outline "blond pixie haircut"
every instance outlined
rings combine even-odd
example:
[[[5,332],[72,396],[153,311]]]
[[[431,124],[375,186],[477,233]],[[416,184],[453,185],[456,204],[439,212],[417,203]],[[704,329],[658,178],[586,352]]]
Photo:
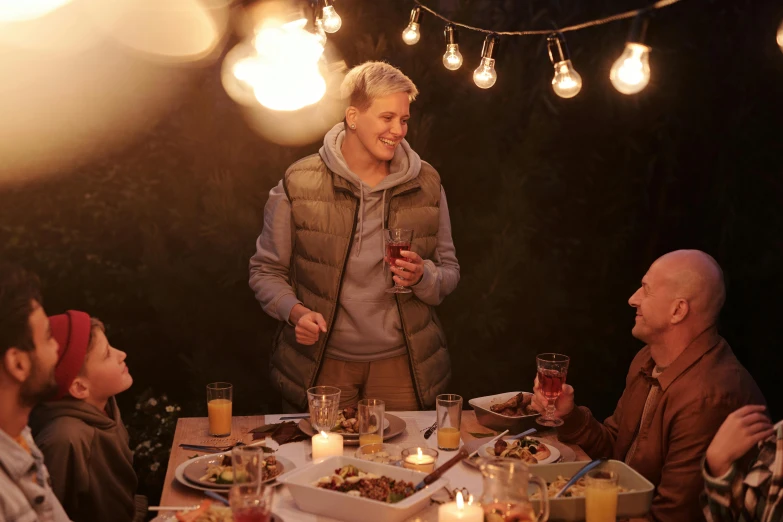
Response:
[[[366,111],[375,99],[399,92],[407,93],[410,102],[414,101],[419,92],[412,80],[395,67],[387,63],[378,61],[369,61],[351,69],[346,76],[341,85],[341,95],[343,99],[350,99],[350,105],[355,107],[361,111]]]

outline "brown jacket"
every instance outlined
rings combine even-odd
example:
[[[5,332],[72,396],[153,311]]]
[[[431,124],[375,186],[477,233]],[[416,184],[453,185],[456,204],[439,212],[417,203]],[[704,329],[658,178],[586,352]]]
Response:
[[[713,329],[709,329],[696,338],[674,362],[655,380],[651,376],[654,366],[649,347],[644,347],[633,360],[626,378],[626,387],[613,414],[602,424],[593,418],[589,409],[582,407],[576,408],[564,418],[564,425],[557,430],[560,441],[578,444],[593,458],[608,457],[623,461],[638,431],[639,440],[630,465],[654,484],[656,489],[649,518],[656,521],[687,522],[704,520],[699,503],[699,495],[704,488],[700,463],[712,438],[729,413],[746,404],[765,404],[764,398],[752,377],[736,358],[727,342]],[[662,388],[643,427],[639,425],[650,388],[654,383]]]
[[[355,233],[359,208],[359,199],[350,183],[330,171],[317,154],[296,162],[289,168],[284,179],[285,190],[291,203],[293,246],[290,274],[291,284],[299,300],[308,308],[322,313],[327,324],[327,332],[314,345],[306,346],[296,342],[294,328],[283,322],[275,341],[271,358],[271,380],[287,402],[301,409],[307,409],[306,389],[314,385],[322,364],[335,316],[336,304],[340,296],[341,285]],[[419,407],[434,407],[436,395],[444,392],[452,373],[444,332],[433,308],[412,294],[396,294],[396,312],[400,314],[404,340],[410,360],[410,368]],[[423,162],[419,176],[392,189],[386,200],[388,226],[414,229],[415,233],[411,249],[425,259],[434,259],[438,231],[441,190],[440,177],[434,168]]]

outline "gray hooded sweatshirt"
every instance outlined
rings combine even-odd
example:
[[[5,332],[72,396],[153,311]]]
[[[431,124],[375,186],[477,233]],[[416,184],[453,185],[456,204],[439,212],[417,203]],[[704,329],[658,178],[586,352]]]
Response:
[[[43,454],[51,476],[52,487],[66,512],[75,522],[122,522],[143,521],[146,514],[146,498],[135,495],[138,481],[132,463],[133,455],[129,447],[129,435],[123,423],[114,396],[108,401],[105,412],[83,401],[68,397],[63,399],[41,403],[33,411],[30,418],[30,425],[36,442]]]
[[[349,169],[341,151],[345,126],[339,122],[326,136],[319,154],[329,169],[349,182],[360,191],[360,209],[354,238],[343,278],[343,284],[326,352],[326,357],[355,362],[367,362],[404,355],[406,348],[394,295],[384,291],[393,285],[391,272],[384,267],[384,244],[382,235],[386,198],[390,189],[416,178],[420,172],[421,160],[404,139],[400,143],[391,162],[389,175],[374,187],[370,187]],[[289,269],[292,250],[291,237],[291,207],[281,182],[270,193],[264,212],[264,227],[256,243],[257,251],[250,261],[250,285],[265,312],[280,321],[288,321],[291,310],[299,302],[289,282]],[[425,260],[423,280],[411,288],[418,298],[429,305],[437,305],[454,290],[459,280],[459,267],[451,235],[451,227],[445,192],[441,190],[439,231],[435,259]]]

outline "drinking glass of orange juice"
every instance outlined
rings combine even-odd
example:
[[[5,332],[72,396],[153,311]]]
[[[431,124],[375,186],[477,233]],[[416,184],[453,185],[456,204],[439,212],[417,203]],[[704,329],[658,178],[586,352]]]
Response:
[[[224,382],[216,382],[207,385],[207,401],[209,424],[209,435],[214,436],[223,437],[231,435],[232,413],[232,396],[233,388],[232,384]]]
[[[385,402],[377,399],[363,399],[359,401],[357,414],[359,431],[359,445],[362,446],[370,444],[382,443],[383,439],[385,408]]]
[[[436,397],[436,412],[437,428],[438,448],[442,450],[450,451],[459,449],[460,437],[461,418],[463,399],[461,396],[453,394],[441,394]]]
[[[588,473],[585,483],[586,522],[615,522],[617,509],[618,495],[618,475],[616,472],[600,469]]]

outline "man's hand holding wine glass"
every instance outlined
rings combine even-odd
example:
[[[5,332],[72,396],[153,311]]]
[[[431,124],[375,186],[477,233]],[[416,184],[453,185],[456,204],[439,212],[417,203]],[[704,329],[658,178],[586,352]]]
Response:
[[[573,410],[575,406],[574,397],[574,388],[568,384],[563,384],[561,393],[555,402],[555,411],[554,413],[556,418],[562,418]],[[548,400],[544,395],[538,377],[534,379],[534,396],[531,405],[535,410],[542,414],[546,411]]]

